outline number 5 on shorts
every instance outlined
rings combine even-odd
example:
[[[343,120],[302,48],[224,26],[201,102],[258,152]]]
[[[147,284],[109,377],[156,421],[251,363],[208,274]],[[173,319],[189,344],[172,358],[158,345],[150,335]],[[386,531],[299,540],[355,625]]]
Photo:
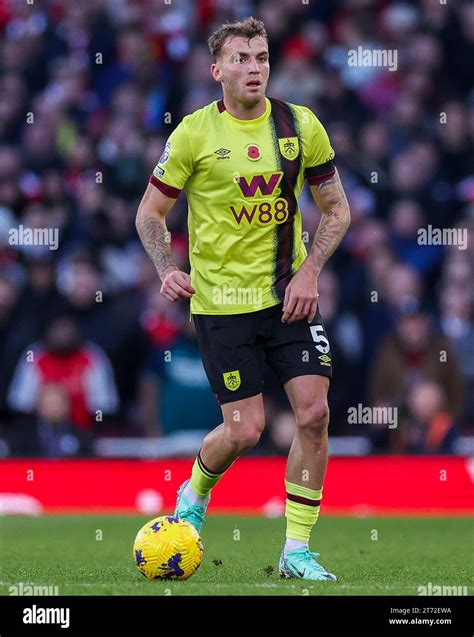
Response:
[[[327,354],[329,352],[330,348],[329,342],[324,334],[324,329],[322,325],[315,325],[310,327],[311,333],[313,340],[316,343],[315,348],[323,354]]]

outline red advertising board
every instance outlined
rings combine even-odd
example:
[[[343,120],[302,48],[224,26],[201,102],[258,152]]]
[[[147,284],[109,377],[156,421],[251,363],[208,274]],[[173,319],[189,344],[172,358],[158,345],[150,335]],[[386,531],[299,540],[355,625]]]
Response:
[[[173,510],[177,486],[190,475],[191,459],[143,460],[83,460],[7,459],[0,462],[0,513],[66,513],[85,512],[128,513],[139,512],[152,514],[160,511],[167,512]],[[469,514],[473,509],[472,476],[474,472],[472,459],[443,456],[374,456],[363,458],[331,457],[324,487],[323,507],[326,514],[374,515],[379,514]],[[285,496],[283,483],[286,459],[282,457],[245,457],[238,460],[227,473],[213,493],[210,513],[255,513],[279,516],[283,511]]]

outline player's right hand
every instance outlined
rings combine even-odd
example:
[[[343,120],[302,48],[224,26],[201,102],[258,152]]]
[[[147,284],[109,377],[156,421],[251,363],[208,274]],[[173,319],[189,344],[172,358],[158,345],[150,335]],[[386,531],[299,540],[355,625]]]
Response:
[[[167,299],[174,302],[180,298],[190,298],[195,293],[195,289],[191,285],[191,279],[190,275],[177,269],[168,269],[163,279],[160,293]]]

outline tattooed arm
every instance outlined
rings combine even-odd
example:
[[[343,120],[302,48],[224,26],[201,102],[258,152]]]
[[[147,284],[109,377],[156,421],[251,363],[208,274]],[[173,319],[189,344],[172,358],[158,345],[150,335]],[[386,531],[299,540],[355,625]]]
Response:
[[[350,212],[348,204],[337,170],[332,178],[316,186],[310,187],[314,199],[323,214],[314,238],[312,246],[307,259],[315,268],[316,276],[320,273],[323,267],[339,245],[350,224]]]
[[[337,170],[334,176],[318,185],[310,187],[314,199],[323,214],[307,258],[289,284],[285,292],[284,309],[282,322],[291,322],[305,318],[311,323],[317,311],[317,279],[322,269],[330,257],[338,247],[350,224],[350,213],[348,204]]]
[[[176,200],[165,195],[152,184],[148,184],[147,188],[140,204],[136,218],[136,227],[142,243],[147,253],[154,264],[159,276],[162,281],[161,294],[170,301],[175,301],[181,297],[190,298],[195,291],[191,286],[190,275],[179,270],[172,255],[171,248],[170,234],[167,230],[165,220],[166,216],[171,209]]]

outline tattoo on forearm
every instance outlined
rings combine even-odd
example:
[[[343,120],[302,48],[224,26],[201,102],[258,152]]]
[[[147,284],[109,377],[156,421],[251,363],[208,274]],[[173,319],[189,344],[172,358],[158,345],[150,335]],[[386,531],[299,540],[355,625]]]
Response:
[[[140,219],[137,225],[138,234],[147,253],[153,262],[161,279],[166,269],[171,266],[177,267],[171,252],[170,235],[166,228],[165,224],[155,217],[147,217]]]
[[[315,197],[320,208],[323,213],[310,250],[309,258],[317,268],[320,271],[339,245],[346,232],[350,222],[350,215],[348,203],[337,172],[332,178],[319,185]]]

